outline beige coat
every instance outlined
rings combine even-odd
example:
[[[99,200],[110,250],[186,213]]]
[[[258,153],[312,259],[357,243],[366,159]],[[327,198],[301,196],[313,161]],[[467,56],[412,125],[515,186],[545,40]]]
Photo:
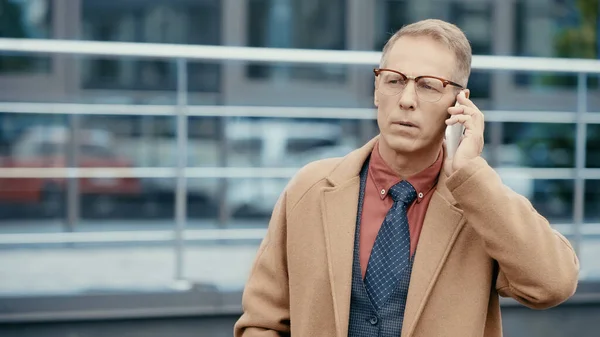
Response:
[[[437,188],[429,206],[417,248],[407,301],[402,337],[477,336],[494,337],[503,335],[498,295],[512,297],[530,308],[543,309],[558,305],[575,293],[578,279],[579,262],[569,242],[549,225],[548,221],[536,212],[528,200],[505,187],[496,173],[482,158],[475,158],[471,164],[448,177],[442,170]],[[303,168],[289,183],[275,207],[267,234],[261,245],[243,295],[243,314],[235,326],[235,337],[277,336],[291,333],[291,337],[347,336],[349,317],[354,239],[359,189],[359,170],[374,146],[374,140],[343,158],[328,159],[312,163]]]

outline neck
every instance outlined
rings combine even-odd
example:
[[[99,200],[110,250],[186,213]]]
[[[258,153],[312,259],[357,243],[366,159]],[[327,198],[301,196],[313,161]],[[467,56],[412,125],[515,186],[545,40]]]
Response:
[[[436,161],[441,150],[441,143],[418,152],[398,152],[388,146],[380,140],[379,145],[379,152],[382,158],[391,169],[403,179],[410,177],[422,171],[432,165]]]

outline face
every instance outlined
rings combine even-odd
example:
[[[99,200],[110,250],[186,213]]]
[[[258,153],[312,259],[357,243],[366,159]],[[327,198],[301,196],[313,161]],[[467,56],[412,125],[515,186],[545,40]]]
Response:
[[[434,102],[421,99],[417,94],[415,81],[409,80],[404,89],[396,95],[385,94],[382,86],[385,80],[385,76],[380,75],[375,78],[375,85],[374,104],[378,108],[377,121],[381,135],[380,144],[397,153],[411,153],[437,150],[442,142],[446,126],[445,121],[448,117],[447,109],[453,105],[460,88],[451,85],[441,88],[442,97]],[[405,36],[397,40],[387,54],[384,68],[396,70],[408,76],[434,76],[450,80],[456,66],[456,60],[453,52],[440,43],[428,37],[411,37]]]

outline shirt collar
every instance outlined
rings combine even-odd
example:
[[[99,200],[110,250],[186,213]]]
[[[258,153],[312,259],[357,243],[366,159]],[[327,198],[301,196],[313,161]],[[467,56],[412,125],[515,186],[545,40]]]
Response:
[[[378,140],[373,149],[369,166],[369,175],[373,182],[379,192],[379,198],[384,199],[388,193],[388,190],[394,185],[401,181],[400,177],[395,173],[383,159],[379,152],[379,142]],[[417,193],[417,202],[420,202],[435,186],[437,182],[439,174],[443,165],[444,152],[442,147],[436,160],[432,165],[420,172],[406,179],[415,189]]]

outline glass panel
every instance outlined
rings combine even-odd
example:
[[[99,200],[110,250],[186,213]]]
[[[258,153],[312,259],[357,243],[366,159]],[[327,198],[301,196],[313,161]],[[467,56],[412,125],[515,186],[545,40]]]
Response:
[[[588,102],[588,111],[599,113],[600,113],[600,85],[594,90],[588,90],[587,94]],[[596,81],[600,83],[600,74],[589,74],[587,75],[590,77],[590,81],[594,77]],[[599,41],[598,46],[600,46],[600,33],[598,34],[599,38]]]
[[[135,1],[131,0],[118,2],[82,0],[82,38],[88,40],[160,43],[218,45],[221,41],[221,3],[216,0],[194,1],[190,0],[168,1]],[[82,78],[83,86],[88,89],[168,90],[173,90],[176,84],[176,66],[174,60],[137,60],[106,58],[102,59],[88,59],[84,61]],[[219,92],[220,65],[207,62],[190,64],[188,71],[190,79],[189,90],[197,92]]]
[[[39,169],[41,174],[48,168],[80,167],[85,168],[124,169],[138,167],[173,167],[176,163],[173,117],[107,116],[77,116],[78,133],[73,131],[74,115],[0,114],[1,145],[0,167],[16,169],[20,168]],[[74,180],[63,178],[0,178],[1,201],[4,205],[2,219],[15,218],[66,219],[69,207],[68,196],[71,192],[78,196],[79,214],[82,219],[151,218],[167,213],[161,209],[173,207],[173,189],[163,188],[171,186],[172,178],[144,178],[119,176],[118,172],[114,175],[78,179],[77,184],[73,187]],[[85,222],[76,225],[86,227]],[[78,146],[74,146],[74,135]],[[97,229],[108,228],[91,226]]]
[[[289,180],[288,178],[248,178],[246,179],[232,179],[228,181],[227,200],[227,206],[233,219],[231,226],[256,227],[266,227],[276,202],[283,191]]]
[[[507,161],[520,166],[533,167],[558,168],[571,168],[575,166],[575,124],[535,123],[504,123],[504,137],[503,142],[506,151]],[[514,159],[509,159],[509,155]]]
[[[591,168],[600,168],[600,124],[587,125],[587,133],[586,156],[586,167]]]
[[[169,290],[173,284],[173,280],[175,260],[172,246],[155,247],[140,245],[135,246],[101,245],[69,245],[71,246],[37,247],[33,249],[17,249],[5,250],[0,256],[2,282],[0,286],[0,296],[13,296],[18,295],[29,296],[75,294],[81,295],[117,292],[133,292],[137,293]]]
[[[313,49],[331,49],[342,50],[346,48],[346,0],[337,0],[321,1],[315,0],[248,0],[247,24],[247,45],[254,47],[267,47]],[[264,65],[248,65],[246,69],[246,76],[253,79],[265,79],[269,78],[330,81],[331,82],[343,82],[346,78],[346,67],[339,65],[318,65],[310,66],[279,64],[281,65]]]
[[[585,222],[591,222],[596,223],[600,222],[600,208],[597,206],[600,205],[600,180],[587,180],[585,183],[585,198],[584,196],[585,204]]]
[[[449,11],[449,20],[463,30],[471,45],[473,55],[488,55],[492,54],[492,44],[493,38],[491,21],[493,23],[492,13],[494,4],[491,2],[471,2],[465,3],[456,1],[451,3]],[[472,71],[469,80],[468,86],[471,92],[472,98],[489,98],[491,94],[490,91],[490,73],[486,71]]]
[[[208,245],[200,243],[199,244],[191,243],[186,246],[186,252],[184,256],[185,278],[198,284],[205,286],[209,289],[213,288],[217,288],[219,292],[227,293],[231,291],[242,291],[246,280],[248,279],[258,248],[258,242],[255,241],[251,244]]]
[[[532,181],[532,190],[530,196],[526,195],[538,212],[549,220],[551,224],[572,224],[573,220],[573,208],[574,184],[574,180],[545,180],[537,179]]]
[[[356,136],[346,136],[345,131],[345,125],[338,120],[300,121],[280,119],[256,120],[241,119],[230,122],[227,126],[227,133],[229,149],[228,158],[228,165],[236,167],[252,166],[263,167],[300,167],[313,160],[321,159],[325,156],[332,155],[339,156],[347,154],[357,144],[358,140]]]
[[[519,56],[527,56],[573,58],[598,58],[597,43],[599,39],[597,30],[599,12],[597,8],[597,1],[530,0],[520,0],[514,2],[515,10],[516,24],[514,32],[515,54]],[[553,74],[524,73],[514,77],[515,83],[520,86],[551,86],[557,88],[575,88],[578,80],[573,76]],[[588,78],[588,84],[590,88],[598,88],[598,77]]]
[[[0,37],[5,38],[28,38],[41,39],[52,38],[52,2],[47,0],[0,0]],[[18,74],[31,73],[35,74],[44,73],[49,73],[51,69],[51,58],[36,56],[34,54],[26,56],[10,56],[0,55],[0,74]]]
[[[580,272],[580,279],[587,281],[595,281],[594,284],[600,280],[600,267],[598,263],[598,256],[600,256],[600,239],[598,239],[598,236],[591,235],[583,238],[581,248],[581,252],[579,257],[581,265]],[[591,326],[594,324],[588,324]],[[596,232],[597,234],[597,227]]]

